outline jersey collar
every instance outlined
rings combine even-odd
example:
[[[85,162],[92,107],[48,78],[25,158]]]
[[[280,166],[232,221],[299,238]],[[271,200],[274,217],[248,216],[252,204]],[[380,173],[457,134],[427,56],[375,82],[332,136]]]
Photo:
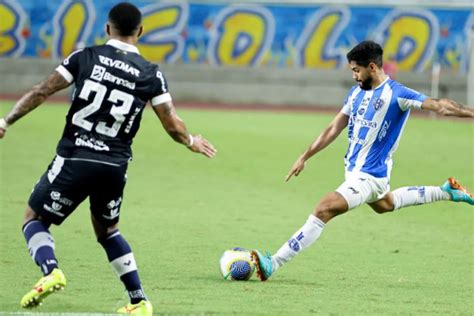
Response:
[[[385,84],[385,83],[391,78],[387,75],[386,79],[381,82],[378,86],[373,89],[374,90],[378,89],[379,88]]]
[[[120,41],[116,39],[109,39],[106,44],[117,48],[121,50],[127,51],[133,53],[140,54],[138,49],[136,46]]]

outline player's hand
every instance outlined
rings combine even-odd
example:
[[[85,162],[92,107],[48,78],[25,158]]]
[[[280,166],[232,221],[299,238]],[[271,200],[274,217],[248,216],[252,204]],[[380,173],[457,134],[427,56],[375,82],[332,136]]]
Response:
[[[305,161],[303,157],[299,157],[295,162],[290,170],[287,175],[285,179],[286,182],[289,181],[292,176],[298,176],[303,170],[305,166]]]
[[[1,118],[0,119],[0,139],[4,137],[9,124],[6,121],[3,117]]]
[[[213,145],[208,142],[205,138],[200,135],[194,135],[193,137],[194,141],[192,146],[188,146],[189,149],[194,152],[203,154],[204,155],[209,158],[210,158],[214,157],[217,151],[216,150]]]

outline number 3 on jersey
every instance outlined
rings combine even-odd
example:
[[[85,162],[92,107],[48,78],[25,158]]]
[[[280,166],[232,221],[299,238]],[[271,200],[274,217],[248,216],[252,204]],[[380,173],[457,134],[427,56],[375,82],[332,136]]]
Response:
[[[109,113],[115,118],[115,122],[109,128],[104,121],[99,121],[95,128],[98,133],[111,137],[117,136],[121,126],[125,119],[125,117],[130,111],[134,98],[132,95],[116,89],[113,89],[110,94],[107,100],[113,104]],[[93,123],[85,119],[100,109],[101,106],[107,92],[106,86],[91,80],[85,80],[84,85],[79,95],[79,98],[88,101],[91,92],[95,92],[94,98],[90,104],[74,114],[72,118],[72,123],[88,131],[91,131],[93,127]],[[117,104],[120,100],[123,104],[117,105]]]

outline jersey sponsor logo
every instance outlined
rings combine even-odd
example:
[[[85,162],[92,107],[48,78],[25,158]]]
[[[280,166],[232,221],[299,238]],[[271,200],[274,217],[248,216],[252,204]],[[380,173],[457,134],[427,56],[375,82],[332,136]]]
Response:
[[[132,90],[134,90],[136,85],[135,82],[131,82],[125,79],[115,76],[108,72],[105,72],[103,79],[106,81],[112,82],[112,83],[123,86]]]
[[[97,151],[110,151],[110,149],[103,141],[94,139],[95,138],[89,138],[85,135],[81,135],[80,137],[76,138],[75,143],[76,146],[83,147],[87,147]]]
[[[135,82],[131,82],[125,79],[116,76],[111,74],[112,73],[107,72],[105,67],[94,65],[94,67],[90,78],[100,82],[104,80],[115,84],[123,86],[132,90],[134,90],[136,85]]]
[[[51,206],[54,211],[58,211],[62,209],[62,205],[56,202],[52,202]]]
[[[112,200],[107,204],[107,208],[112,209],[119,206],[121,202],[121,196],[120,198],[116,200],[118,201]]]
[[[363,119],[359,118],[355,118],[355,123],[358,124],[359,124],[364,127],[367,127],[375,129],[377,128],[377,123],[373,121]]]
[[[361,108],[358,110],[358,114],[362,116],[365,112],[365,108]]]
[[[107,205],[107,207],[110,211],[110,215],[101,215],[105,218],[111,220],[119,216],[119,207],[121,203],[121,197],[116,200],[111,200]]]
[[[141,72],[137,69],[120,60],[115,60],[111,58],[100,55],[99,54],[99,59],[101,63],[107,66],[122,70],[123,71],[127,73],[131,74],[137,77],[139,77],[140,73]]]
[[[373,102],[373,106],[376,111],[380,109],[384,106],[385,102],[383,99],[377,98],[379,99],[377,99]]]
[[[69,199],[64,197],[61,197],[61,193],[57,191],[51,191],[50,196],[53,201],[56,201],[66,206],[70,206],[74,203]]]
[[[51,191],[50,195],[51,197],[51,199],[55,200],[59,200],[61,194],[60,193],[60,192],[55,191]]]
[[[102,81],[103,78],[106,70],[106,68],[101,66],[95,65],[94,65],[92,73],[90,77],[95,80],[100,81]]]
[[[51,206],[50,206],[46,204],[43,205],[44,210],[45,210],[58,216],[62,217],[66,216],[65,215],[58,211],[60,211],[62,207],[63,206],[55,202],[53,202]]]
[[[117,208],[110,210],[110,215],[107,215],[103,214],[102,216],[107,219],[110,220],[111,220],[119,216],[119,212],[118,208]]]
[[[386,136],[391,123],[391,120],[390,122],[384,121],[384,122],[378,136],[378,141],[381,142],[385,136]]]

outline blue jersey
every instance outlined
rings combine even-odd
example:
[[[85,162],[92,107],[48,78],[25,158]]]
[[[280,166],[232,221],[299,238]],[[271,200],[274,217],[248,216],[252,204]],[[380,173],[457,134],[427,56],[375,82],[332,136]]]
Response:
[[[396,149],[411,108],[421,108],[422,102],[428,97],[418,92],[412,90],[393,80],[388,78],[374,90],[363,90],[357,85],[350,90],[341,112],[349,116],[348,131],[349,147],[345,156],[345,164],[346,172],[363,172],[378,178],[390,177],[391,168],[393,163],[392,156]]]

